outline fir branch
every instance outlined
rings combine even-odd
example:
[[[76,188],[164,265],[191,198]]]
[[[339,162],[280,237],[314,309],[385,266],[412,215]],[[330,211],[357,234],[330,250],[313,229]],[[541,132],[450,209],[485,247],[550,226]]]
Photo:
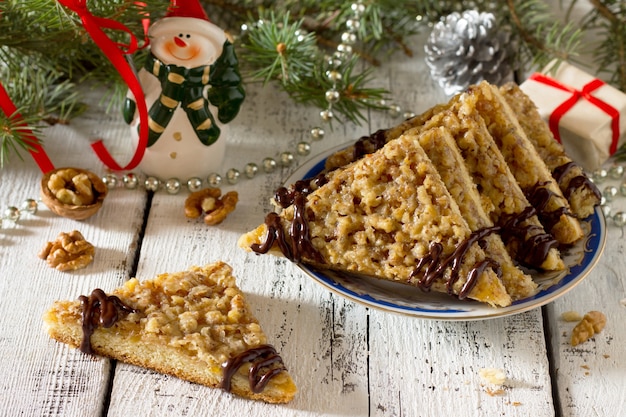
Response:
[[[609,74],[609,82],[617,86],[621,91],[626,92],[626,5],[622,2],[611,3],[610,1],[590,0],[594,8],[595,13],[590,13],[587,26],[591,29],[596,29],[604,34],[594,51],[599,62],[597,66],[600,73],[604,73]]]
[[[308,74],[313,70],[312,59],[317,53],[313,34],[301,34],[302,21],[290,23],[288,12],[279,23],[272,12],[266,15],[262,14],[254,27],[242,41],[241,46],[249,55],[247,62],[250,67],[252,79],[263,79],[266,84],[272,80],[278,80],[283,84],[297,84],[301,81],[303,74]]]
[[[562,24],[557,20],[555,20],[549,11],[547,4],[540,0],[506,0],[511,23],[516,29],[522,41],[519,60],[522,67],[529,62],[540,67],[544,66],[551,60],[555,58],[560,61],[568,60],[577,55],[577,51],[580,43],[582,32],[572,24]]]
[[[332,105],[333,113],[341,115],[338,120],[342,124],[341,116],[345,117],[349,121],[356,124],[366,120],[363,110],[368,109],[387,110],[386,106],[379,104],[387,98],[389,93],[385,89],[368,87],[372,80],[373,72],[371,68],[360,73],[355,73],[355,69],[359,61],[358,57],[354,56],[340,68],[341,77],[335,88],[339,93],[339,101]],[[316,71],[313,76],[307,78],[296,88],[287,86],[286,90],[295,101],[325,109],[328,105],[325,92],[333,88],[333,83],[329,78],[324,64],[320,62],[316,67]]]
[[[0,112],[0,168],[3,168],[5,163],[7,163],[11,154],[14,154],[23,160],[20,151],[29,151],[35,148],[32,144],[33,139],[32,135],[38,136],[41,132],[41,126],[38,124],[39,120],[35,117],[23,117],[19,114],[24,110],[18,108],[16,112],[7,117],[5,114]]]

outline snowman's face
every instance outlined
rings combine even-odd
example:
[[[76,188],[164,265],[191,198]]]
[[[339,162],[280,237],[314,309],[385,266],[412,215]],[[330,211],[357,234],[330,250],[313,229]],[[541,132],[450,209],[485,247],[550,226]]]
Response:
[[[165,64],[172,64],[188,68],[193,68],[211,64],[221,55],[223,44],[226,38],[222,29],[204,20],[193,18],[171,17],[162,19],[151,26],[149,33],[152,53]]]

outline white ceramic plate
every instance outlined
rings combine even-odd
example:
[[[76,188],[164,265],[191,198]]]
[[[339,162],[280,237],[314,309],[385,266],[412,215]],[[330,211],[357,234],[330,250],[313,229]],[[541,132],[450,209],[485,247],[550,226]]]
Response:
[[[606,237],[606,223],[602,212],[598,207],[594,214],[582,222],[586,235],[580,242],[562,253],[562,257],[567,267],[565,271],[558,273],[541,273],[531,272],[534,279],[539,283],[540,291],[534,296],[514,302],[511,306],[503,308],[493,308],[481,303],[470,301],[462,301],[444,294],[432,292],[424,292],[418,288],[396,283],[365,277],[331,271],[318,271],[306,265],[299,265],[301,269],[317,282],[334,293],[371,308],[423,318],[443,320],[475,320],[500,317],[524,312],[544,305],[562,296],[582,281],[597,263],[604,249]],[[311,159],[296,170],[286,182],[287,186],[301,179],[313,177],[321,171],[328,156],[347,145],[343,145],[327,151]]]

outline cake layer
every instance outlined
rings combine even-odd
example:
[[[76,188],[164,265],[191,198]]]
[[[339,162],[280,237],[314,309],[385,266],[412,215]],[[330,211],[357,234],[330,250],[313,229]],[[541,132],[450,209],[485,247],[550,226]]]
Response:
[[[483,209],[494,223],[502,228],[501,234],[512,257],[525,265],[546,270],[562,270],[564,265],[557,247],[558,243],[544,228],[536,214],[536,210],[532,206],[517,182],[482,118],[468,100],[461,99],[454,103],[450,108],[435,115],[415,130],[421,130],[444,127],[451,133],[460,152],[465,166],[480,192]]]

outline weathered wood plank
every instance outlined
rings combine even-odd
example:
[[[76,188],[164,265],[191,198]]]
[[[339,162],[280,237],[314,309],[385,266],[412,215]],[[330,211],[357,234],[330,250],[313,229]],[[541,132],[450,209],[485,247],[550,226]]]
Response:
[[[73,299],[98,287],[110,289],[120,284],[126,279],[136,251],[137,233],[142,223],[145,193],[120,193],[116,190],[107,198],[103,207],[96,216],[80,222],[58,217],[40,203],[38,213],[34,215],[24,213],[17,226],[6,223],[0,231],[0,300],[0,372],[3,376],[0,392],[3,402],[0,411],[1,415],[45,416],[96,415],[101,412],[108,387],[110,364],[108,360],[92,358],[49,339],[43,330],[42,316],[46,308],[56,299]],[[81,120],[69,126],[56,126],[46,130],[46,149],[56,166],[77,166],[92,169],[100,165],[89,149],[90,131],[97,121],[102,124],[102,109],[94,109]],[[54,240],[60,232],[67,232],[78,229],[96,248],[95,261],[85,269],[65,274],[51,268],[36,256],[46,242]],[[0,180],[1,209],[10,205],[19,206],[27,198],[38,199],[41,174],[29,155],[25,153],[23,162],[16,157],[3,169]],[[119,207],[125,207],[125,216],[119,216]],[[112,129],[110,138],[115,141],[115,133]]]
[[[626,306],[624,302],[626,295],[626,244],[624,228],[618,227],[609,219],[606,251],[596,266],[585,280],[570,292],[547,307],[550,328],[553,360],[556,371],[556,384],[559,404],[563,415],[575,417],[620,415],[626,408],[626,396],[624,370],[624,358],[626,342]],[[583,315],[592,310],[598,310],[607,316],[607,324],[603,331],[590,340],[575,347],[571,345],[571,334],[576,323],[564,321],[561,316],[564,312],[573,311]],[[626,209],[626,200],[622,197],[612,203],[614,213]]]
[[[453,415],[463,409],[463,415],[490,415],[525,416],[531,414],[545,416],[554,415],[548,368],[542,329],[542,318],[540,309],[515,316],[474,322],[448,322],[391,316],[374,311],[370,312],[370,359],[371,415],[382,416],[394,415],[413,416]],[[506,380],[502,386],[491,385],[480,377],[480,369],[494,368],[505,372]]]

